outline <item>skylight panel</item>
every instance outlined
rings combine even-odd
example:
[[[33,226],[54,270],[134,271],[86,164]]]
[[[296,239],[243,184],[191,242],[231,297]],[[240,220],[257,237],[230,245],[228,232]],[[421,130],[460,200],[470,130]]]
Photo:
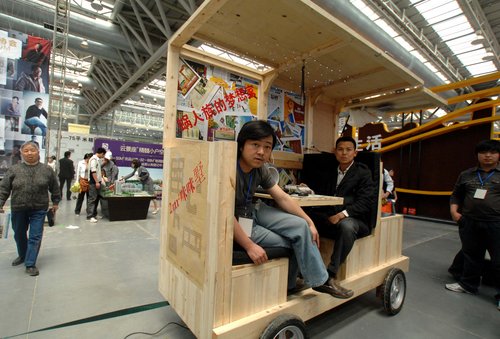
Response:
[[[436,24],[432,26],[435,31],[439,33],[444,30],[456,27],[464,24],[468,24],[470,28],[470,25],[464,15],[461,15],[445,21]]]
[[[484,56],[486,52],[484,48],[481,48],[481,49],[468,52],[456,55],[465,65],[482,61],[482,57]]]
[[[467,48],[470,46],[474,46],[471,44],[472,40],[476,39],[476,35],[474,34],[469,34],[463,36],[452,39],[445,41],[447,45],[451,48]]]
[[[378,14],[377,14],[367,5],[366,5],[364,1],[359,0],[357,1],[352,1],[352,4],[361,10],[364,15],[365,15],[373,21],[374,21],[380,18]]]
[[[399,33],[394,30],[389,24],[380,18],[379,19],[374,21],[374,22],[388,34],[393,38],[399,35]]]
[[[492,61],[486,61],[488,62],[483,62],[475,65],[471,65],[467,67],[469,71],[477,76],[495,72],[497,71],[496,67]]]
[[[432,13],[429,13],[437,10],[442,13],[454,10],[454,9],[459,8],[455,0],[428,0],[426,1],[414,0],[409,1],[413,4],[417,4],[414,6],[419,10],[422,15],[431,17]]]
[[[399,36],[394,38],[403,48],[409,52],[414,51],[412,50],[416,50],[415,49],[411,44],[407,42],[408,41],[401,36]]]
[[[449,29],[442,30],[438,33],[443,41],[446,41],[461,37],[469,34],[473,33],[473,31],[469,23],[463,23],[463,24],[448,28]]]
[[[442,21],[444,21],[453,17],[461,14],[463,12],[458,8],[455,9],[447,12],[435,11],[437,13],[432,13],[428,18],[427,20],[429,24],[433,25]],[[435,17],[431,15],[436,14]]]
[[[415,50],[411,52],[411,54],[421,61],[423,63],[427,61],[427,60],[421,53],[416,50]]]

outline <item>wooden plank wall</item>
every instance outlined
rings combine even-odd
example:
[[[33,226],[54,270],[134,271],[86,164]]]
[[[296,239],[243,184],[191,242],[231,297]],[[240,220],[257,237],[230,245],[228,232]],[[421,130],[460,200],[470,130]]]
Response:
[[[235,167],[224,164],[236,162],[236,144],[232,142],[219,142],[215,143],[192,141],[179,141],[176,145],[165,150],[168,167],[166,200],[165,205],[169,213],[162,224],[161,238],[159,290],[198,338],[209,338],[214,327],[228,322],[230,311],[232,240],[233,228]],[[224,159],[228,162],[222,163],[217,159]],[[191,188],[190,183],[194,183],[195,191]]]

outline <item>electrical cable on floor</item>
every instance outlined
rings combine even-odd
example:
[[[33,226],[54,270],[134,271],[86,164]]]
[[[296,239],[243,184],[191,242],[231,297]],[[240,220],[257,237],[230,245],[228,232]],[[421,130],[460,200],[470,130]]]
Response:
[[[133,335],[140,334],[142,334],[152,336],[158,334],[162,331],[168,326],[172,324],[176,325],[185,329],[189,330],[189,328],[188,327],[176,322],[169,322],[160,329],[157,331],[153,333],[143,332],[139,331],[137,332],[133,332],[125,336],[123,339],[126,339]]]

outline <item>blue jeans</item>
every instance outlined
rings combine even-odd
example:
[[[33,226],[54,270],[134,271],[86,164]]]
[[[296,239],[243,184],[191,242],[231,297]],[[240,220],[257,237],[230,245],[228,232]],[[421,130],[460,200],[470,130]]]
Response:
[[[299,269],[303,277],[306,285],[313,287],[320,286],[326,282],[329,277],[318,248],[313,242],[309,226],[305,220],[296,216],[268,206],[263,203],[259,203],[255,206],[254,215],[254,222],[251,239],[257,244],[263,247],[283,247],[293,249],[294,254],[289,263],[288,288],[294,288],[296,283],[296,279]]]
[[[47,212],[46,210],[25,210],[21,211],[11,211],[12,226],[14,233],[14,238],[16,242],[19,257],[24,258],[25,265],[26,267],[35,266],[41,244],[43,233],[43,225]],[[29,235],[27,235],[28,229],[29,231]]]
[[[42,132],[42,136],[45,136],[47,127],[46,126],[38,117],[34,117],[27,119],[24,123],[29,127],[31,128],[32,126],[36,128],[37,127],[39,127],[40,128]]]

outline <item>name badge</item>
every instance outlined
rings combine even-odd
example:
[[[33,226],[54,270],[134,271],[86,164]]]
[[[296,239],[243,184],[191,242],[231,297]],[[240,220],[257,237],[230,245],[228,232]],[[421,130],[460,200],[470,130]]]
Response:
[[[475,199],[485,199],[485,198],[487,191],[486,189],[482,189],[478,188],[479,189],[476,189],[474,196]]]
[[[248,237],[251,237],[252,230],[253,224],[253,218],[239,217],[239,223],[241,226],[243,230]]]

